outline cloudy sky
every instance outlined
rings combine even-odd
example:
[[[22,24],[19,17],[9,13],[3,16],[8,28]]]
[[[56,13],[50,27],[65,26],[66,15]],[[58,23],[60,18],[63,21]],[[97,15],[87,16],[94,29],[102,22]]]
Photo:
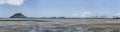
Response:
[[[70,17],[77,17],[92,16],[107,15],[111,16],[120,15],[120,0],[0,0],[0,17],[9,17],[13,15],[15,13],[21,13],[25,15],[25,16],[32,17],[51,17],[56,16],[57,17],[61,16]]]

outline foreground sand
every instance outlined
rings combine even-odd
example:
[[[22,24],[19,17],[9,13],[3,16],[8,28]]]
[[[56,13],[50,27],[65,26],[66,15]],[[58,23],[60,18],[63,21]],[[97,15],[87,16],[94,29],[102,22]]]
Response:
[[[120,32],[119,30],[120,26],[120,19],[42,19],[39,21],[0,21],[0,32]]]

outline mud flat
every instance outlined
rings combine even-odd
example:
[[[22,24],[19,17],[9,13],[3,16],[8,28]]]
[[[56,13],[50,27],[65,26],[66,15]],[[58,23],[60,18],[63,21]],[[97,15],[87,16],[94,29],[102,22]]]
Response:
[[[0,29],[1,27],[0,32],[120,32],[120,19],[37,19],[37,21],[33,20],[35,21],[29,20],[31,21],[20,21],[14,20],[16,21],[11,20],[13,21],[9,21],[7,20],[8,21],[3,20],[5,21],[0,21]]]

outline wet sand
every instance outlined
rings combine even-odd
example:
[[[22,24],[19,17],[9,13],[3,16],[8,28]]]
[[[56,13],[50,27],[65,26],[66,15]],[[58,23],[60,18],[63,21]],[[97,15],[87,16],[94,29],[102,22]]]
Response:
[[[0,32],[115,32],[115,31],[119,32],[120,25],[120,21],[119,23],[120,19],[41,19],[38,21],[0,21],[0,29],[1,27]]]

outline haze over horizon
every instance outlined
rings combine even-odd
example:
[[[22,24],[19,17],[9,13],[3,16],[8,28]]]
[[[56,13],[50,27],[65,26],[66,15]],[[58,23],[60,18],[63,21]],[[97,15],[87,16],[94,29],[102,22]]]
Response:
[[[82,17],[95,16],[106,15],[110,17],[115,16],[120,16],[120,0],[0,0],[0,14],[1,16],[0,17],[9,17],[16,13],[21,13],[25,15],[25,16],[32,17]]]

